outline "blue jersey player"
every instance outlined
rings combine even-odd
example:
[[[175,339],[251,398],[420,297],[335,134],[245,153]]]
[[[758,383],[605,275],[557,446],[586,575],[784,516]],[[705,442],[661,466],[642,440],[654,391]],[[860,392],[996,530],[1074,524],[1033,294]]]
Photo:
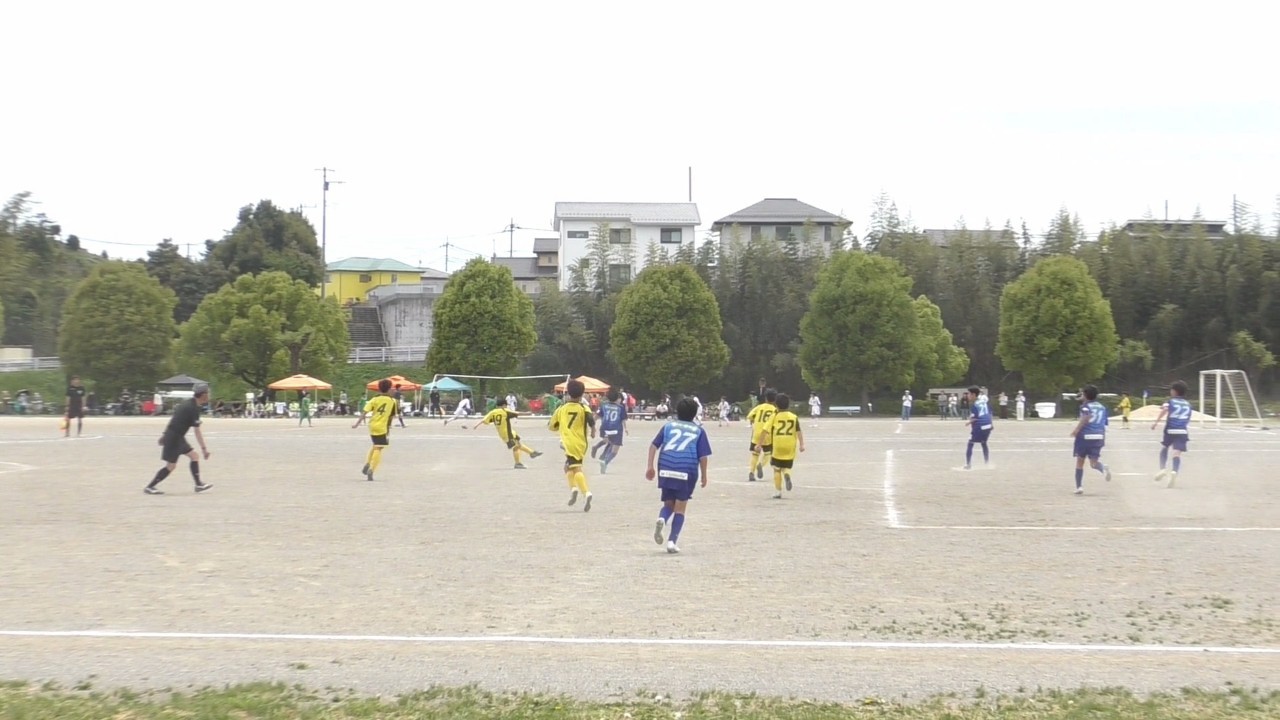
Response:
[[[701,477],[701,486],[706,487],[708,459],[711,453],[708,437],[703,427],[695,423],[699,406],[691,397],[679,400],[676,409],[678,420],[666,423],[655,437],[649,450],[646,479],[652,481],[657,477],[663,505],[656,523],[653,540],[661,546],[664,540],[663,533],[666,526],[670,524],[670,533],[666,541],[666,552],[673,554],[680,552],[677,542],[683,526],[687,505]],[[655,471],[655,457],[658,465]]]
[[[1154,479],[1158,482],[1168,477],[1168,488],[1174,487],[1181,465],[1181,454],[1186,451],[1189,440],[1188,427],[1192,418],[1192,406],[1185,396],[1187,389],[1186,383],[1180,380],[1171,384],[1171,397],[1162,407],[1160,414],[1151,427],[1154,431],[1162,419],[1167,417],[1159,459],[1159,470]],[[1173,451],[1172,472],[1166,469],[1171,447]]]
[[[983,454],[984,465],[989,464],[989,453],[988,440],[993,427],[993,423],[988,401],[977,385],[968,389],[967,394],[970,405],[970,417],[967,423],[971,433],[966,450],[965,470],[971,469],[973,449],[975,444],[980,444]]]
[[[621,396],[618,390],[610,389],[607,394],[607,402],[601,405],[599,409],[601,441],[592,448],[591,453],[593,458],[597,457],[597,453],[603,446],[604,452],[599,458],[602,474],[606,474],[608,465],[615,459],[621,448],[624,434],[630,434],[626,427],[627,419],[627,412],[624,404],[620,402]]]
[[[1081,403],[1079,421],[1070,434],[1075,439],[1073,453],[1076,459],[1075,478],[1075,495],[1083,495],[1083,466],[1087,458],[1092,468],[1104,474],[1106,480],[1111,481],[1111,472],[1099,459],[1105,443],[1106,429],[1109,421],[1106,407],[1097,401],[1098,391],[1097,386],[1087,385],[1081,389]]]

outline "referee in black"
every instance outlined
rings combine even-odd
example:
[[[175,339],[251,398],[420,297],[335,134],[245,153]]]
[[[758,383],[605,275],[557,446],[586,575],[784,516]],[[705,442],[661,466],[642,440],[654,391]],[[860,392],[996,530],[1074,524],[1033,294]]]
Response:
[[[72,375],[66,393],[65,401],[66,413],[64,417],[66,427],[65,428],[64,437],[70,437],[71,427],[71,421],[75,420],[77,437],[81,435],[83,419],[85,413],[84,402],[86,394],[86,389],[82,384],[78,375]]]
[[[144,490],[145,494],[157,495],[164,494],[157,486],[174,470],[180,457],[186,455],[190,460],[190,470],[195,483],[195,492],[199,493],[210,489],[213,485],[204,483],[200,480],[199,455],[186,440],[187,431],[193,429],[204,459],[209,459],[210,455],[201,431],[201,409],[208,401],[209,387],[203,384],[197,384],[193,389],[194,395],[192,399],[178,405],[158,443],[162,448],[162,456],[165,466],[158,471],[153,479]]]

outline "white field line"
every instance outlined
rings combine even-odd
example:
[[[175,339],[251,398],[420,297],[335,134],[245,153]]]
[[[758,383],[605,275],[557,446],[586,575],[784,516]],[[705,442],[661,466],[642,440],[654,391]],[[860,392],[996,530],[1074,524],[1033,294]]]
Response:
[[[65,443],[73,441],[96,440],[105,437],[101,435],[92,435],[90,436],[82,436],[74,438],[68,438],[60,436],[54,438],[40,439],[30,439],[0,440],[0,445],[15,444],[32,444],[55,443]],[[155,437],[153,435],[147,437]]]
[[[749,647],[808,649],[940,650],[1045,652],[1174,654],[1211,653],[1241,655],[1280,655],[1280,647],[1156,645],[946,642],[801,640],[723,639],[703,638],[633,638],[522,636],[432,636],[408,635],[166,632],[89,630],[55,631],[28,630],[0,630],[0,637],[70,639],[256,641],[368,643],[388,643],[434,645],[463,644],[476,645],[515,644],[524,645]]]
[[[885,507],[885,518],[890,528],[899,528],[903,527],[896,504],[894,480],[894,450],[886,450],[883,486],[883,500]]]
[[[898,525],[896,529],[913,530],[980,531],[1043,531],[1066,532],[1128,532],[1132,533],[1149,532],[1168,532],[1181,533],[1204,532],[1239,533],[1255,532],[1260,533],[1280,532],[1280,527],[1220,527],[1140,526],[1016,526],[952,525]]]
[[[4,461],[0,461],[0,474],[3,474],[35,470],[37,467],[20,463]]]

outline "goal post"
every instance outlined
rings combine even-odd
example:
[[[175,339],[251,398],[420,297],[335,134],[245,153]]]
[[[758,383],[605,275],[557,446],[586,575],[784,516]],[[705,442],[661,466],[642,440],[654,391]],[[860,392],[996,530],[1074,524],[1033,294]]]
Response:
[[[1223,423],[1263,427],[1263,418],[1247,375],[1244,371],[1231,369],[1200,370],[1199,397],[1200,426],[1222,427]]]

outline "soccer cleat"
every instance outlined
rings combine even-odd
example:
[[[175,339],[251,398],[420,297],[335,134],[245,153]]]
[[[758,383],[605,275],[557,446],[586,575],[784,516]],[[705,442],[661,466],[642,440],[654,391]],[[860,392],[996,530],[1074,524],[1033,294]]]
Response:
[[[1153,479],[1155,482],[1159,482],[1165,479],[1169,475],[1169,471],[1166,469],[1160,469],[1155,475]]]
[[[534,451],[530,453],[530,457],[531,459],[539,457],[544,454],[543,453],[539,451]]]
[[[748,475],[748,482],[755,482],[756,478],[753,472],[749,470]]]
[[[777,499],[781,499],[783,496],[781,492],[779,491],[780,492],[775,492],[772,496],[772,498]]]
[[[600,474],[607,474],[607,469],[608,463],[604,460],[599,460],[600,468]]]
[[[785,487],[787,491],[792,491],[793,486],[791,477],[789,473],[784,474]]]
[[[593,459],[597,458],[597,454],[600,446],[596,445],[591,448],[590,454]]]
[[[1171,472],[1168,476],[1169,480],[1168,481],[1167,488],[1173,488],[1175,487],[1178,474],[1177,472]]]
[[[1075,495],[1083,495],[1083,488],[1079,487],[1077,487],[1074,492]]]
[[[578,498],[579,492],[576,488],[571,490],[571,495],[569,500],[568,505],[571,506],[575,505]]]
[[[374,474],[372,470],[369,470],[369,471],[365,473],[367,481],[372,482],[374,481]]]
[[[367,476],[370,471],[370,465],[367,463],[362,466],[361,474]]]
[[[588,492],[585,497],[585,502],[583,510],[585,512],[589,512],[591,508],[593,498],[592,494]]]
[[[144,488],[144,493],[151,495],[163,495],[164,492],[156,488],[148,486]]]
[[[970,464],[967,464],[963,466],[963,470],[968,471],[972,469]]]
[[[668,554],[677,554],[681,551],[674,541],[668,541],[666,544],[666,550]]]
[[[757,479],[762,479],[763,475],[763,463],[761,463],[756,466],[755,475]]]
[[[1109,483],[1112,479],[1112,470],[1108,467],[1104,470],[1105,480]]]
[[[657,545],[661,546],[664,542],[664,537],[663,533],[665,526],[665,522],[661,517],[656,521],[654,533],[654,540]]]
[[[516,469],[521,470],[526,469],[526,466],[522,463],[515,463],[512,469]]]
[[[201,493],[206,491],[212,488],[212,484],[206,483],[197,483],[194,487],[196,493]]]

